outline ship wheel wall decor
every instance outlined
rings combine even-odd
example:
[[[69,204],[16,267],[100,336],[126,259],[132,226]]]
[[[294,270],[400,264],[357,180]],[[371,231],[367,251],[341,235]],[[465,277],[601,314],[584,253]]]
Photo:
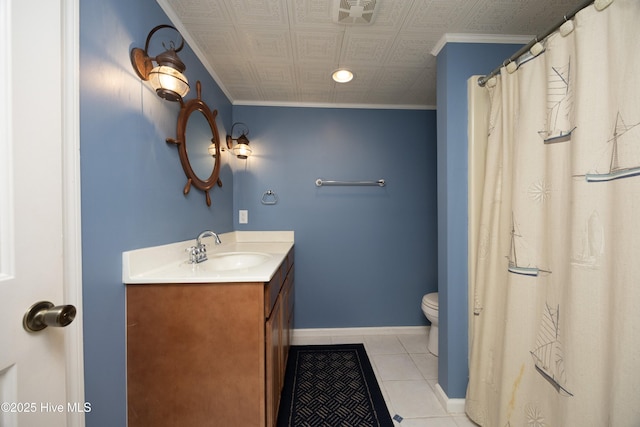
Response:
[[[196,84],[197,98],[182,103],[177,122],[177,138],[166,138],[166,142],[177,145],[181,164],[187,178],[187,182],[182,193],[187,195],[193,187],[205,192],[207,206],[211,206],[211,198],[209,192],[214,185],[222,186],[219,176],[221,163],[220,148],[220,140],[216,123],[217,110],[211,110],[201,98],[201,84],[199,80]],[[197,112],[201,114],[192,114]]]

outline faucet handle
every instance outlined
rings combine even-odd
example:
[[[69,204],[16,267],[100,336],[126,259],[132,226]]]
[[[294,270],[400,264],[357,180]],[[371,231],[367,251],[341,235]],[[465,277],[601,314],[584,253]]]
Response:
[[[185,250],[189,255],[189,262],[193,264],[202,262],[207,260],[206,248],[205,244],[200,243],[196,246],[191,246]]]
[[[190,247],[185,249],[185,250],[189,255],[189,262],[193,264],[193,263],[197,263],[198,254],[199,250],[196,246],[192,246]]]
[[[206,246],[205,244],[201,244],[196,250],[196,262],[199,263],[206,261],[208,258],[206,252]]]

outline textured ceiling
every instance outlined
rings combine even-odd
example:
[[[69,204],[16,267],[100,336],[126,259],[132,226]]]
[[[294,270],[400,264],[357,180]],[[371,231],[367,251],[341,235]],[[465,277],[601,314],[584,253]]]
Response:
[[[533,35],[542,33],[578,4],[580,0],[379,0],[372,25],[336,24],[333,19],[336,0],[157,0],[172,21],[234,104],[271,105],[332,105],[413,108],[433,107],[436,103],[436,59],[431,52],[440,48],[445,34],[464,41],[498,41],[527,42]],[[329,75],[339,67],[348,67],[357,75],[352,82],[343,84],[334,83]],[[509,35],[503,39],[488,37],[484,35]]]

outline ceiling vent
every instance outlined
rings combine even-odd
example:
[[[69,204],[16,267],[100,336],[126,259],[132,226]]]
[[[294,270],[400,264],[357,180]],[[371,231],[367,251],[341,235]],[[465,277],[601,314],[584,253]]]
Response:
[[[333,18],[336,23],[343,24],[349,24],[368,25],[372,23],[376,14],[380,0],[335,0],[335,5]]]

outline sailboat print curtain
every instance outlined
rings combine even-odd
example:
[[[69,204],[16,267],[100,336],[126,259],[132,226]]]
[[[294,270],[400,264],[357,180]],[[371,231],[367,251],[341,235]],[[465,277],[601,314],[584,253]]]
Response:
[[[601,11],[592,5],[579,12],[573,21],[543,41],[544,51],[510,74],[505,70],[486,86],[492,98],[482,204],[473,293],[469,298],[471,314],[470,373],[465,412],[480,426],[591,426],[640,427],[640,0],[616,0]]]

